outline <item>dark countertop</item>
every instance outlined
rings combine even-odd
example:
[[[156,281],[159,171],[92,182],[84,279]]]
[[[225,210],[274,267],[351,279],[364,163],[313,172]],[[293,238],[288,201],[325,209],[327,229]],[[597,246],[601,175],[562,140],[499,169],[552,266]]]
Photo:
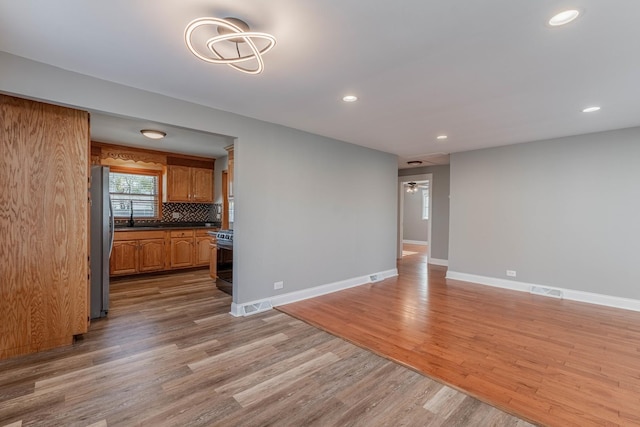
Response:
[[[220,228],[212,223],[208,223],[211,225],[206,225],[206,223],[163,223],[161,224],[147,224],[135,225],[132,227],[124,225],[122,226],[116,225],[115,230],[116,232],[127,231],[136,231],[159,230],[191,229],[209,229],[216,230]]]

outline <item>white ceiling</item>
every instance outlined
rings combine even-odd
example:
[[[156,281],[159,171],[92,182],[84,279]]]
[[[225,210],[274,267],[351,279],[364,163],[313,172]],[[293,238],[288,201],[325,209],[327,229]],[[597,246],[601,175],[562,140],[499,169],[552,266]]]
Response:
[[[407,160],[432,158],[446,161],[448,153],[640,125],[640,54],[640,0],[404,0],[399,3],[379,0],[227,0],[213,1],[195,0],[169,1],[0,0],[0,50],[80,73],[396,154],[403,168]],[[183,36],[187,23],[201,16],[242,18],[256,31],[270,32],[279,40],[275,48],[264,56],[265,72],[256,76],[243,74],[223,65],[212,65],[199,60],[186,49]],[[570,7],[583,10],[579,19],[564,27],[552,28],[545,24],[554,13]],[[92,124],[103,132],[100,138],[125,141],[123,133],[108,135],[113,121],[97,115],[92,116]],[[358,94],[360,101],[350,104],[340,101],[346,93]],[[580,110],[596,103],[603,110],[587,115]],[[450,136],[444,143],[435,139],[440,133]]]

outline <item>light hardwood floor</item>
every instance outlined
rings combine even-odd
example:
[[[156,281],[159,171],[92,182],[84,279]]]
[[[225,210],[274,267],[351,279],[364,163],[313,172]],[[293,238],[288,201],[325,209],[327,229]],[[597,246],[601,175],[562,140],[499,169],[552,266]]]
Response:
[[[640,425],[640,313],[510,291],[445,279],[446,267],[427,266],[425,256],[420,247],[407,246],[406,256],[399,262],[399,277],[280,307],[283,311],[343,338],[441,381],[480,399],[536,423],[554,426]]]
[[[92,323],[89,333],[71,347],[0,361],[0,425],[75,426],[270,426],[523,426],[527,423],[422,375],[275,310],[245,318],[235,318],[229,315],[230,297],[216,289],[206,270],[126,280],[112,284],[110,317]]]

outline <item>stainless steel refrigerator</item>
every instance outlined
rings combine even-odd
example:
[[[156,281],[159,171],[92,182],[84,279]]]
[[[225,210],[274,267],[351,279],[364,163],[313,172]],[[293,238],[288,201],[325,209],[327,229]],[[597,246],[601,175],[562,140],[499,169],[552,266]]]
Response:
[[[91,244],[90,261],[91,274],[90,307],[90,318],[94,319],[107,316],[109,308],[109,261],[113,244],[114,220],[109,191],[109,167],[101,166],[91,166],[91,183],[90,240]]]

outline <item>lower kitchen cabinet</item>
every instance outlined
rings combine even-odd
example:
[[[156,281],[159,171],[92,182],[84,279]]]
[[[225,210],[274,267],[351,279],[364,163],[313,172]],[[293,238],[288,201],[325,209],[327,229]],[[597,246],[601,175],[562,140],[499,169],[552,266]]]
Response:
[[[170,268],[181,268],[194,266],[194,230],[185,230],[181,231],[170,231]]]
[[[199,266],[205,266],[209,265],[211,257],[210,238],[206,230],[196,230],[195,245],[195,264]]]
[[[211,257],[210,239],[208,233],[209,229],[160,230],[142,231],[116,231],[110,263],[110,276],[130,275],[150,272],[170,270],[209,265]]]
[[[159,239],[139,240],[138,261],[138,272],[144,272],[159,271],[164,270],[165,264],[165,238]]]
[[[114,241],[110,261],[110,275],[122,275],[138,273],[137,263],[138,242],[134,240],[132,241]]]
[[[115,232],[113,248],[110,260],[110,275],[114,276],[135,274],[144,272],[161,271],[165,269],[165,231],[136,231],[134,232]]]

